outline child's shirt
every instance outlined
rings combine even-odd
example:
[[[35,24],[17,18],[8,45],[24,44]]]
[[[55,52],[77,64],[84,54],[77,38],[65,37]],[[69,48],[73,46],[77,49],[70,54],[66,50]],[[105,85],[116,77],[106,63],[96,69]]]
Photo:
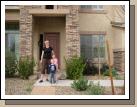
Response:
[[[51,64],[50,63],[49,68],[50,73],[55,73],[56,71],[56,65],[55,64]]]

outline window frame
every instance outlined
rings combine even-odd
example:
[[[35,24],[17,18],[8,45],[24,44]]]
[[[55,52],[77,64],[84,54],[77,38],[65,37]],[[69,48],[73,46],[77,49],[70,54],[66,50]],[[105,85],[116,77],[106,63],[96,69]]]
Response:
[[[19,30],[5,30],[5,38],[6,40],[6,35],[9,34],[18,34],[18,37],[20,35],[19,32]],[[16,50],[14,53],[15,53],[17,60],[19,60],[20,55],[19,54],[19,50],[16,54]],[[20,43],[18,42],[19,43],[18,46],[18,51],[20,47],[19,46]],[[19,37],[18,38],[19,40]],[[5,42],[6,44],[6,41]],[[15,40],[15,42],[16,42],[16,41]],[[5,47],[6,49],[6,46]],[[16,49],[16,46],[15,47]],[[5,49],[5,51],[6,51],[6,50]]]
[[[80,5],[79,12],[82,13],[89,13],[102,14],[106,14],[107,12],[104,7],[105,6],[103,5]],[[81,8],[81,6],[97,6],[97,8],[92,8],[94,7],[88,8]],[[101,6],[103,6],[102,8],[98,8]]]
[[[81,55],[81,36],[84,36],[82,37],[87,36],[101,36],[102,35],[104,38],[104,50],[105,54],[104,52],[104,57],[100,57],[96,56],[98,57],[93,57],[94,55],[94,51],[92,49],[92,56],[93,54],[92,58],[86,58],[93,61],[91,62],[95,64],[98,63],[99,60],[97,59],[100,59],[100,63],[104,63],[106,60],[106,54],[107,56],[106,49],[106,42],[105,44],[106,35],[105,37],[106,34],[80,34],[80,57]],[[93,48],[93,47],[92,46],[92,48]]]

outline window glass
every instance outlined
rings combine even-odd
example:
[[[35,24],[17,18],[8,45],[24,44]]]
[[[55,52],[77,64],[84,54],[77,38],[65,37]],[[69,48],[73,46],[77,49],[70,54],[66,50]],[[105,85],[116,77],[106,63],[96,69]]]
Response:
[[[103,9],[103,5],[81,5],[81,9],[94,9],[92,10],[96,9],[95,10]]]
[[[80,38],[81,54],[81,56],[87,59],[92,59],[100,57],[101,58],[105,58],[105,42],[104,35],[81,35]]]
[[[13,24],[9,23],[6,23],[5,29],[6,27],[5,38],[5,51],[9,51],[15,54],[17,59],[19,59],[19,24],[15,23],[16,24],[12,23]]]

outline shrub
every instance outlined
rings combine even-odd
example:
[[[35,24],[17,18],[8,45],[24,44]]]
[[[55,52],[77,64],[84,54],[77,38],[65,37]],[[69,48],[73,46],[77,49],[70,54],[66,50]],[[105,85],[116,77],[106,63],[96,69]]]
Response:
[[[101,68],[101,70],[100,68],[101,74],[102,74],[109,69],[109,66],[105,63],[104,63]]]
[[[98,74],[98,68],[93,64],[91,63],[93,62],[87,61],[86,60],[86,65],[84,70],[83,73],[85,75],[93,75]]]
[[[69,59],[65,59],[66,67],[66,74],[68,79],[78,79],[83,75],[83,71],[85,66],[85,64],[83,60],[83,58],[75,56],[73,56],[73,57]]]
[[[97,85],[93,84],[93,82],[90,82],[90,84],[86,92],[86,94],[91,95],[102,95],[104,92],[104,87],[100,86],[99,81]]]
[[[33,74],[33,68],[35,65],[34,59],[30,60],[32,59],[29,59],[29,57],[24,57],[26,58],[20,58],[17,64],[18,65],[17,68],[19,75],[22,79],[28,79],[29,76]]]
[[[87,89],[88,87],[88,80],[87,80],[82,77],[78,80],[74,80],[72,84],[71,83],[71,87],[78,91],[83,91]]]
[[[17,67],[16,63],[16,59],[15,54],[9,51],[6,51],[5,58],[5,77],[11,77],[15,76],[16,71],[17,73],[16,67]]]
[[[112,68],[112,76],[117,76],[118,74],[116,69],[114,68]],[[110,76],[109,71],[109,69],[104,72],[103,73],[104,76]]]

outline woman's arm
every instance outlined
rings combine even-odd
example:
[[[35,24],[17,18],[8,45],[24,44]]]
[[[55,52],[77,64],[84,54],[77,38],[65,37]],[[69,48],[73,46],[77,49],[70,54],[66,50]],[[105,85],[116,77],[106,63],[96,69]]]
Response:
[[[52,55],[54,55],[54,51],[52,49]]]
[[[40,61],[42,64],[42,62],[44,51],[42,51],[41,59]]]

